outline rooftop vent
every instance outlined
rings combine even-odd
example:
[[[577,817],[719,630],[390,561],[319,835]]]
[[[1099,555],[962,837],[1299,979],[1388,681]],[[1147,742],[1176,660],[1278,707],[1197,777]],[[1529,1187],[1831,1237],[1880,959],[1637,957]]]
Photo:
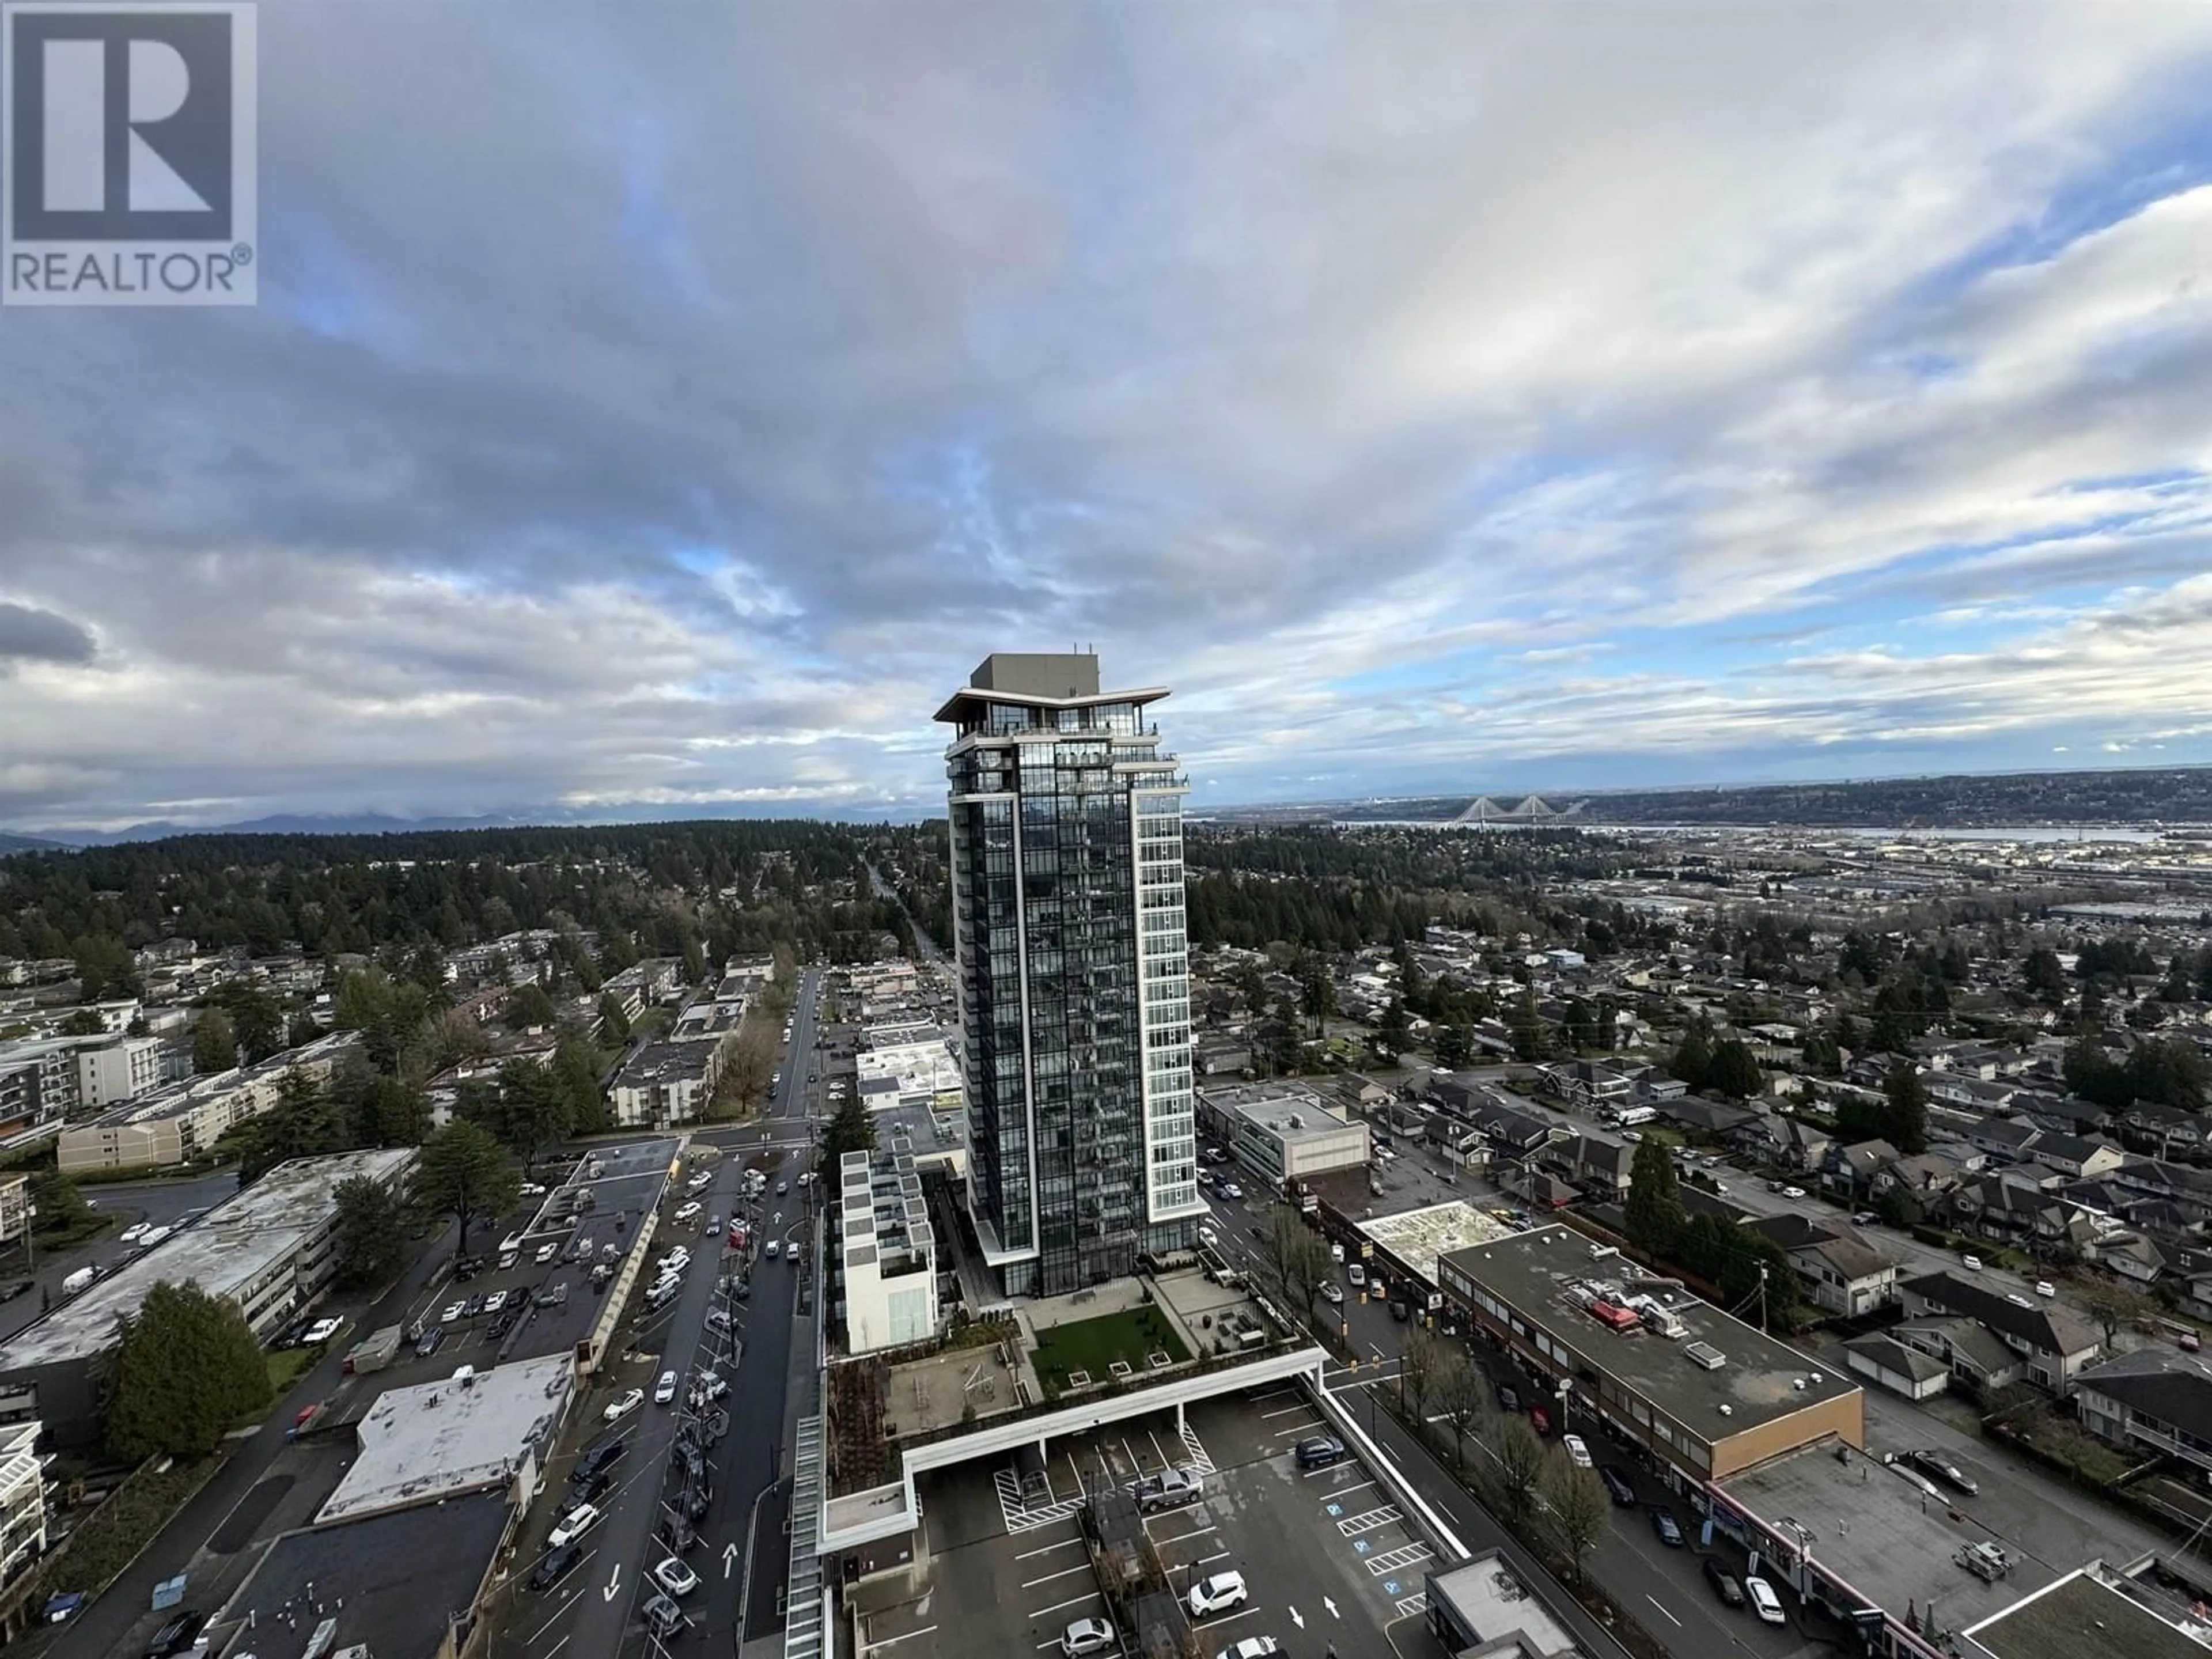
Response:
[[[1701,1368],[1710,1370],[1717,1370],[1725,1364],[1725,1353],[1709,1344],[1701,1341],[1687,1344],[1683,1350],[1685,1355]]]

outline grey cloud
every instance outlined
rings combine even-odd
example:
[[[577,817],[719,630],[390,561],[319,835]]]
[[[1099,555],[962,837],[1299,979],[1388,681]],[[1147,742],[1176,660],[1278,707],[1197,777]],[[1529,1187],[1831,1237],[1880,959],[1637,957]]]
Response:
[[[36,661],[64,664],[82,664],[93,661],[98,647],[93,633],[83,625],[52,611],[0,600],[0,663]]]

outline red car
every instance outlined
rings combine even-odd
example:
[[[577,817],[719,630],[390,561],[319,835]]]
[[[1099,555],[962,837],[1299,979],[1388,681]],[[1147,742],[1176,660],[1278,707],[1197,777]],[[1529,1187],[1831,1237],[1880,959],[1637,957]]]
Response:
[[[1529,1407],[1528,1415],[1531,1425],[1540,1437],[1548,1436],[1552,1431],[1547,1413],[1540,1405]]]

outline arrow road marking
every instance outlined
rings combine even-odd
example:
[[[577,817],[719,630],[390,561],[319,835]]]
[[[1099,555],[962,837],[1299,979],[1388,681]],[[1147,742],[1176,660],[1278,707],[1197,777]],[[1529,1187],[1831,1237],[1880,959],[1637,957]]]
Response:
[[[726,1545],[723,1555],[726,1581],[731,1577],[738,1554],[737,1545],[732,1541]]]
[[[1294,1607],[1290,1607],[1288,1611],[1294,1623],[1298,1628],[1303,1629],[1304,1623],[1304,1619]]]
[[[618,1592],[618,1589],[621,1570],[620,1562],[616,1562],[609,1582],[603,1590],[603,1600],[607,1602],[611,1602]]]
[[[1341,1615],[1334,1600],[1324,1596],[1324,1606],[1332,1617],[1340,1619]]]

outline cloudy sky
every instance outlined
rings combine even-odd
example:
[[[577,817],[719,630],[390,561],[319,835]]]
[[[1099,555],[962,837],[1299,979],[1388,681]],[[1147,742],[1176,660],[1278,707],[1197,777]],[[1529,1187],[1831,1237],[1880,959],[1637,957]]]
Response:
[[[986,652],[1097,644],[1109,682],[1174,687],[1162,714],[1205,801],[2212,760],[2212,18],[2203,4],[1863,6],[786,3],[264,0],[259,308],[0,312],[0,824],[28,829],[309,812],[879,811],[942,793],[933,708]]]

